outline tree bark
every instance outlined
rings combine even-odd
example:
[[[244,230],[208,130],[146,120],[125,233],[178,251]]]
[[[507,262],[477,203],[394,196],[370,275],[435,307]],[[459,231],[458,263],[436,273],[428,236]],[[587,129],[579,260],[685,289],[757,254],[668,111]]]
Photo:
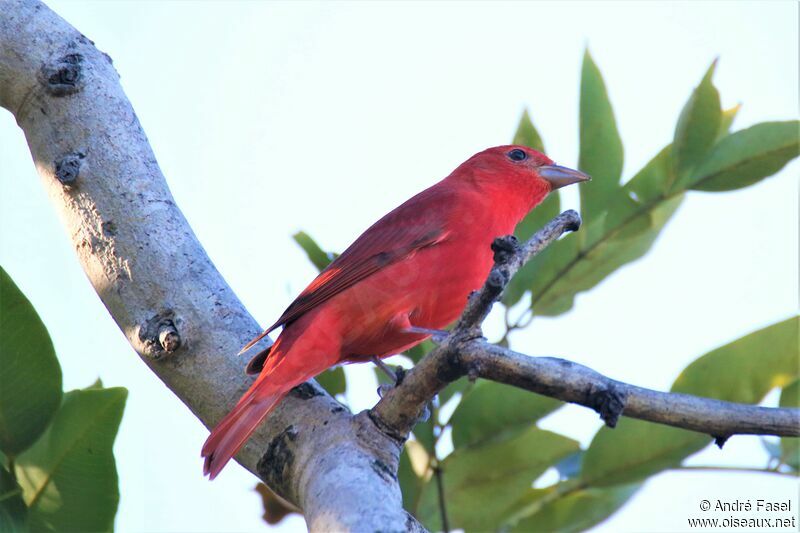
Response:
[[[71,240],[84,271],[114,320],[140,357],[207,427],[212,427],[231,408],[250,383],[243,370],[243,359],[234,356],[242,345],[262,331],[215,268],[174,201],[139,122],[120,85],[110,58],[44,4],[35,0],[1,0],[0,5],[0,105],[11,112],[25,135],[37,170]],[[306,384],[295,390],[261,426],[236,459],[285,498],[302,509],[311,530],[404,530],[416,524],[403,510],[399,486],[391,473],[396,472],[401,443],[379,431],[365,416],[354,416],[315,384]]]
[[[25,134],[35,165],[73,244],[80,263],[105,306],[140,357],[207,427],[213,426],[231,408],[250,383],[243,372],[243,361],[232,354],[261,330],[214,267],[174,201],[132,107],[123,92],[110,58],[38,0],[0,0],[0,105],[12,113]],[[799,409],[767,409],[651,391],[615,382],[581,366],[559,360],[532,358],[487,344],[479,338],[480,324],[518,266],[566,230],[576,229],[577,213],[564,213],[520,249],[503,249],[487,284],[469,304],[456,329],[371,411],[353,415],[313,382],[296,387],[261,426],[235,459],[303,512],[310,530],[423,530],[404,510],[396,475],[401,445],[427,403],[447,383],[464,375],[485,377],[595,408],[611,424],[621,414],[723,436],[735,432],[793,435],[800,433]]]

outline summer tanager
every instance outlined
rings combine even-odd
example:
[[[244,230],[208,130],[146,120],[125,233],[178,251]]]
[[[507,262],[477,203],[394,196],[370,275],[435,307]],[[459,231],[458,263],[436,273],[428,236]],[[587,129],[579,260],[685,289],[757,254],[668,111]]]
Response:
[[[482,286],[494,262],[490,245],[496,237],[513,233],[516,224],[552,190],[590,178],[581,172],[555,165],[546,155],[526,147],[510,145],[490,148],[471,157],[440,182],[413,197],[377,221],[311,282],[273,325],[245,347],[245,351],[277,327],[284,326],[275,343],[249,363],[248,372],[260,375],[227,416],[214,428],[202,449],[204,472],[214,479],[266,416],[291,389],[331,367],[340,363],[362,362],[402,352],[428,338],[433,330],[444,328],[461,314],[470,292]]]

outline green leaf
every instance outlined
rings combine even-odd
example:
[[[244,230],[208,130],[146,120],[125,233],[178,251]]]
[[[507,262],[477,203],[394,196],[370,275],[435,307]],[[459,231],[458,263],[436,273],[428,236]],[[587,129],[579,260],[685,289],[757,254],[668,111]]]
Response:
[[[314,378],[327,392],[333,396],[345,393],[347,388],[346,380],[344,371],[342,367],[338,366],[321,373]]]
[[[405,351],[404,354],[412,360],[415,364],[419,362],[423,357],[435,347],[435,345],[432,341],[428,339],[417,345]]]
[[[800,439],[796,438],[785,437],[780,439],[781,453],[781,461],[796,471],[800,469]],[[779,406],[781,407],[800,407],[800,380],[796,380],[782,389]]]
[[[560,199],[557,190],[549,194],[542,203],[529,212],[516,228],[515,235],[521,242],[525,242],[537,231],[561,212]],[[534,275],[533,269],[523,268],[512,280],[503,295],[503,305],[510,306],[516,304],[522,297],[530,286]]]
[[[601,240],[627,238],[638,236],[653,228],[653,210],[665,201],[667,197],[664,192],[671,178],[671,144],[663,149],[641,170],[630,180],[626,184],[623,189],[610,200],[610,208],[604,220],[602,231],[596,232],[597,240],[592,239],[587,245],[594,246]]]
[[[721,139],[721,138],[730,134],[730,130],[735,119],[742,106],[740,103],[730,108],[723,110],[721,114],[720,127],[717,136],[717,140]]]
[[[569,533],[585,531],[609,517],[625,504],[641,486],[641,484],[628,484],[619,486],[599,489],[593,488],[575,491],[545,504],[540,507],[532,514],[516,523],[512,531],[524,532],[539,531]],[[538,500],[546,498],[546,494],[538,493],[532,503],[534,507]]]
[[[672,391],[743,403],[758,403],[773,387],[785,385],[797,376],[798,340],[796,317],[753,333],[706,354],[689,365],[680,375],[672,387]],[[592,486],[606,486],[639,480],[665,469],[678,466],[683,459],[705,447],[710,441],[710,436],[633,419],[623,418],[615,429],[601,428],[585,453],[582,470],[582,479]]]
[[[0,465],[0,531],[8,533],[22,532],[27,530],[26,526],[27,508],[22,497],[22,491],[9,471]]]
[[[543,299],[548,298],[551,290],[558,284],[558,276],[571,270],[580,259],[580,240],[571,234],[553,243],[521,268],[514,277],[506,290],[510,300],[518,299],[514,293],[519,292],[521,297],[522,287],[526,288],[532,292],[531,304],[535,313],[552,316],[568,311],[572,305],[572,298],[568,296],[551,299],[540,307],[538,303]]]
[[[513,306],[528,290],[532,291],[532,305],[537,315],[555,316],[571,309],[575,294],[592,288],[620,267],[639,258],[647,252],[680,203],[683,194],[668,191],[673,175],[671,145],[661,150],[641,171],[608,199],[608,213],[601,219],[584,225],[581,231],[584,235],[581,240],[571,234],[554,243],[521,269],[510,284],[504,297],[504,304]],[[713,161],[718,151],[728,152],[727,143],[738,144],[737,138],[749,130],[745,130],[723,138],[713,150],[707,161]],[[777,123],[786,138],[790,133],[787,124],[791,124],[796,135],[797,122]],[[778,170],[775,166],[760,170],[761,176]],[[788,161],[789,151],[784,151],[781,165]],[[775,147],[775,128],[770,127]],[[759,131],[765,124],[749,128]],[[698,183],[694,188],[702,188],[704,184]]]
[[[583,459],[584,451],[581,450],[566,457],[554,466],[562,480],[573,478],[579,476]]]
[[[798,377],[799,344],[798,331],[800,324],[798,317],[793,317],[752,333],[735,341],[714,350],[692,362],[677,378],[672,388],[673,392],[695,394],[722,400],[752,404],[758,403],[773,388],[786,386]]]
[[[379,385],[389,384],[394,386],[394,381],[380,368],[378,366],[374,366],[373,371],[375,375]]]
[[[665,225],[674,214],[682,200],[683,196],[677,196],[667,201],[647,205],[631,212],[629,217],[612,232],[603,233],[605,222],[603,218],[589,224],[584,230],[590,236],[586,238],[587,248],[580,250],[578,241],[572,234],[557,241],[530,262],[534,273],[532,285],[532,308],[537,315],[554,316],[565,312],[571,308],[576,294],[593,288],[621,266],[634,261],[646,254]],[[622,189],[617,193],[619,198],[628,191]],[[613,204],[618,205],[616,199]]]
[[[521,222],[517,225],[514,234],[522,243],[531,238],[537,231],[541,229],[552,219],[558,215],[561,211],[559,191],[557,190],[548,194],[546,198],[537,206],[525,216]]]
[[[524,110],[516,132],[513,138],[512,144],[526,146],[543,153],[545,152],[544,145],[542,140],[538,132],[534,126],[527,110]]]
[[[536,271],[534,266],[529,262],[521,267],[516,274],[512,277],[502,294],[501,301],[505,307],[511,307],[517,304],[529,291],[536,276]],[[507,337],[498,342],[502,346],[506,348],[510,346],[510,339]]]
[[[711,441],[709,436],[675,428],[623,417],[618,423],[616,429],[601,428],[595,436],[585,454],[582,469],[582,478],[589,485],[599,487],[628,483],[640,480],[666,469],[677,467],[688,456],[706,447]]]
[[[626,183],[624,188],[628,193],[628,198],[634,198],[640,206],[652,203],[664,201],[666,197],[666,191],[673,176],[671,162],[671,156],[672,145],[667,145],[654,157],[630,180]],[[615,204],[610,207],[608,216],[606,220],[606,231],[614,230],[619,224],[615,222],[620,220],[619,206]]]
[[[48,331],[31,304],[4,270],[0,267],[0,448],[6,455],[15,456],[30,446],[42,434],[57,410],[62,398],[62,373]]]
[[[418,476],[413,467],[409,449],[407,445],[403,450],[400,456],[398,471],[398,480],[401,489],[403,500],[403,508],[414,514],[425,481],[422,477]],[[410,440],[408,444],[413,443],[418,444]]]
[[[521,269],[509,285],[503,302],[508,305],[517,302],[528,288],[532,291],[532,306],[536,315],[555,316],[570,310],[576,294],[594,287],[620,267],[645,255],[682,201],[682,194],[667,199],[664,193],[671,176],[670,145],[663,149],[635,176],[623,187],[612,193],[608,200],[609,211],[605,216],[584,226],[581,230],[585,235],[581,240],[572,233],[552,244]]]
[[[580,138],[579,169],[593,177],[591,182],[580,185],[581,210],[584,220],[592,222],[608,209],[608,199],[618,189],[623,167],[623,147],[605,85],[601,73],[587,49],[584,56],[582,70],[580,100]]]
[[[453,529],[458,528],[480,530],[493,529],[502,523],[506,513],[518,498],[544,471],[562,458],[579,449],[578,443],[564,436],[532,427],[502,441],[494,441],[481,446],[457,449],[441,463],[444,491],[450,525]],[[431,531],[440,529],[437,485],[434,478],[423,489],[418,516]]]
[[[482,380],[477,382],[471,391],[462,400],[454,412],[451,420],[453,444],[456,449],[476,444],[487,440],[501,438],[510,430],[517,431],[532,425],[541,418],[564,405],[562,402],[507,385]]]
[[[716,59],[711,65],[699,85],[693,92],[680,114],[675,131],[672,153],[675,172],[677,178],[676,189],[681,190],[691,169],[704,160],[718,135],[722,119],[719,93],[712,83],[712,79],[716,66]]]
[[[537,315],[554,316],[567,312],[573,307],[575,294],[594,287],[619,268],[645,254],[678,206],[685,190],[727,190],[746,186],[776,172],[797,155],[800,127],[797,121],[766,123],[727,135],[741,105],[720,112],[718,94],[711,82],[714,66],[710,68],[685,107],[676,130],[676,146],[668,145],[622,188],[618,183],[623,161],[623,151],[601,74],[587,51],[584,59],[581,87],[581,150],[579,167],[595,177],[591,183],[581,185],[581,204],[585,223],[580,232],[568,235],[554,243],[521,269],[510,282],[503,296],[504,306],[516,305],[530,290],[532,307]],[[524,238],[532,233],[561,206],[543,203],[517,227],[517,236]],[[677,175],[678,166],[683,174]]]
[[[800,123],[796,120],[780,122],[765,122],[733,133],[720,139],[704,162],[696,169],[688,186],[692,189],[706,191],[726,191],[746,187],[776,173],[800,153]]]
[[[429,455],[433,456],[435,450],[436,438],[434,434],[434,426],[433,415],[431,415],[427,421],[417,423],[412,432],[412,433],[417,441]]]
[[[29,508],[29,524],[33,531],[112,531],[119,498],[117,470],[112,450],[128,393],[124,388],[90,389],[72,391],[66,394],[53,422],[42,437],[29,449],[18,458],[16,469],[18,481],[23,490],[23,497]]]
[[[443,405],[449,401],[455,394],[463,392],[469,388],[470,384],[469,380],[462,378],[452,382],[443,389],[438,395],[441,405]]]
[[[320,271],[324,270],[332,260],[331,256],[320,248],[319,246],[309,235],[302,231],[293,234],[293,238],[298,245],[303,249],[314,266]]]

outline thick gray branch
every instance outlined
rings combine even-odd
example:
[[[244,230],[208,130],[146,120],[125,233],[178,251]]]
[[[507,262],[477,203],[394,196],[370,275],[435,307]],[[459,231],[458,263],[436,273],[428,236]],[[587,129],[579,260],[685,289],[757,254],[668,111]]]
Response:
[[[384,431],[396,438],[404,438],[413,427],[433,397],[451,382],[466,375],[471,379],[479,377],[512,385],[561,400],[586,406],[596,410],[607,424],[613,427],[621,415],[710,434],[721,443],[729,436],[739,434],[755,434],[800,437],[800,408],[768,408],[722,401],[683,394],[659,392],[623,383],[606,377],[587,367],[561,359],[528,356],[488,343],[481,336],[480,326],[512,276],[529,260],[565,232],[577,230],[581,220],[575,211],[566,211],[554,219],[521,247],[512,236],[495,239],[495,264],[484,286],[472,296],[453,331],[441,340],[440,344],[405,375],[400,385],[389,391],[371,411],[372,418]]]
[[[81,264],[94,288],[134,349],[158,377],[210,428],[225,414],[248,385],[243,360],[234,356],[242,345],[261,331],[210,261],[174,201],[141,126],[120,85],[110,58],[43,4],[35,0],[0,0],[0,106],[10,111],[25,134],[34,163],[72,241]],[[378,431],[365,415],[354,417],[314,384],[305,384],[288,397],[247,444],[236,460],[302,509],[311,530],[402,530],[415,524],[402,509],[399,486],[391,473],[395,473],[400,444]]]

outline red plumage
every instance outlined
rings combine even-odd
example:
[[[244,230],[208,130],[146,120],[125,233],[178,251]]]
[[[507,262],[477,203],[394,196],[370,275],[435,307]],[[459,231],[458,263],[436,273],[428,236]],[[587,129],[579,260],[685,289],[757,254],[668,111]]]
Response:
[[[579,172],[553,165],[549,157],[523,146],[499,146],[474,155],[443,180],[406,201],[370,227],[327,268],[293,302],[271,327],[244,348],[243,352],[277,327],[284,326],[274,345],[248,368],[261,368],[259,376],[230,413],[214,429],[201,450],[205,459],[204,472],[214,478],[260,423],[289,390],[336,364],[362,361],[397,354],[423,341],[428,335],[410,332],[408,328],[442,329],[458,317],[465,306],[468,294],[482,285],[493,263],[490,245],[495,237],[512,233],[517,223],[554,188],[589,178]]]

